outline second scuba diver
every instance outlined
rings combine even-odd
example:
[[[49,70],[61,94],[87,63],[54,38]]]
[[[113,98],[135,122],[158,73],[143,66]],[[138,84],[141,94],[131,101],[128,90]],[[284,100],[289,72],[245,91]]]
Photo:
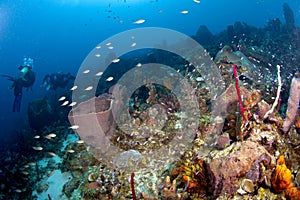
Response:
[[[75,77],[73,76],[69,73],[66,74],[59,72],[58,73],[48,74],[45,76],[42,82],[42,87],[43,85],[46,89],[47,90],[55,90],[60,87],[61,88],[65,88],[68,84],[70,80],[75,80]]]

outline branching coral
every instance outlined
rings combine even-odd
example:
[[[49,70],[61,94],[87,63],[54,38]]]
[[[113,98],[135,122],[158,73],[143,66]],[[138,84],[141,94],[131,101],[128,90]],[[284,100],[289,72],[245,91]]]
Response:
[[[162,199],[174,199],[178,200],[181,199],[181,195],[176,193],[176,180],[177,179],[173,180],[172,184],[169,176],[167,176],[165,180],[165,185],[162,194]],[[142,195],[145,200],[159,200],[159,198],[151,198],[150,196],[143,192]]]

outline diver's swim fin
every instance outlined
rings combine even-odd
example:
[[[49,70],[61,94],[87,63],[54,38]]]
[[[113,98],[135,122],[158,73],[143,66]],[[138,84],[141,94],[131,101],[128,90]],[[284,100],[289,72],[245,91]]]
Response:
[[[4,77],[11,81],[15,81],[15,78],[11,76],[2,74],[0,74],[0,77]]]
[[[20,112],[20,108],[21,104],[22,95],[16,95],[14,99],[13,108],[13,112]]]

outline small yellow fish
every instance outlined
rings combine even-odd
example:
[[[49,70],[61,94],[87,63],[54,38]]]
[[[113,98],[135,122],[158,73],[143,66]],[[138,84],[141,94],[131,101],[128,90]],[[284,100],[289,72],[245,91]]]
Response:
[[[65,106],[70,103],[69,102],[69,101],[64,101],[64,103],[60,106]]]
[[[82,72],[85,74],[86,74],[90,72],[90,70],[88,69]]]
[[[50,140],[55,137],[56,137],[56,134],[54,133],[50,133],[50,134],[45,136],[46,139]]]
[[[49,155],[54,157],[55,156],[57,155],[53,152],[47,152]]]
[[[85,143],[84,142],[83,140],[77,140],[76,143],[81,144]]]
[[[88,86],[88,87],[84,89],[87,91],[89,91],[93,89],[93,86]]]
[[[63,96],[59,98],[58,101],[62,101],[66,99],[66,98],[67,97]]]
[[[94,76],[100,76],[104,73],[100,71],[101,72],[99,72]]]
[[[69,90],[73,91],[77,89],[79,87],[75,85],[76,86],[74,86]]]
[[[54,133],[50,133],[48,136],[52,138],[56,137],[56,134]]]
[[[67,150],[68,153],[72,153],[76,152],[72,149]]]
[[[33,166],[37,165],[36,164],[35,162],[29,162],[28,165]]]
[[[181,10],[181,14],[188,14],[188,10],[183,10],[182,12]]]
[[[111,77],[109,77],[105,80],[109,82],[113,80],[115,78]]]
[[[144,19],[140,19],[136,21],[135,20],[134,24],[141,24],[145,22],[145,20]]]
[[[27,171],[23,171],[21,172],[25,175],[29,175],[29,172]]]
[[[20,193],[23,191],[19,189],[16,189],[15,192]]]
[[[29,165],[27,164],[22,167],[26,168],[29,168]]]
[[[43,147],[38,146],[36,147],[32,147],[33,149],[39,151],[43,150]]]
[[[35,135],[34,137],[35,139],[39,139],[41,137],[39,135]]]
[[[71,107],[72,107],[76,105],[77,103],[78,102],[73,102],[68,105]]]
[[[100,57],[102,55],[100,54],[95,54],[96,57]]]
[[[118,58],[116,58],[111,61],[114,63],[116,63],[120,61],[120,59]]]
[[[79,125],[74,125],[68,128],[75,130],[79,128]]]

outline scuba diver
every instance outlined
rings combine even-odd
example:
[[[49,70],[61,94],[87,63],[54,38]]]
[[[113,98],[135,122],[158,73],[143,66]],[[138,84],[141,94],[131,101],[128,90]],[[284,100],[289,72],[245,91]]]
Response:
[[[64,74],[60,72],[52,74],[47,74],[44,78],[42,82],[42,86],[46,87],[46,90],[55,90],[60,87],[61,88],[65,88],[68,84],[70,80],[75,80],[75,77],[70,74],[71,73]]]
[[[10,87],[10,89],[14,89],[14,97],[15,95],[13,106],[13,112],[20,112],[21,103],[23,91],[23,88],[27,88],[27,89],[31,88],[35,81],[36,77],[35,78],[35,74],[32,70],[33,66],[33,59],[25,57],[23,61],[23,66],[21,66],[18,68],[20,71],[18,77],[14,77],[6,75],[0,75],[0,76],[8,78],[8,80],[12,81],[13,83]]]

